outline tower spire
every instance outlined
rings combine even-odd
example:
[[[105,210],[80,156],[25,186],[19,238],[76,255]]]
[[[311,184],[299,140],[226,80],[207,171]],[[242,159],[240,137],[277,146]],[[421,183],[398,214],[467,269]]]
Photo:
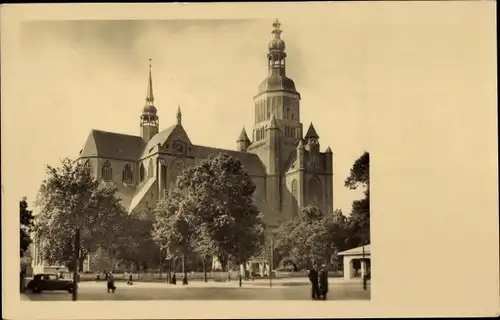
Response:
[[[180,107],[180,105],[178,105],[177,114],[176,113],[177,119],[177,124],[180,125],[181,125],[182,119],[182,115]]]
[[[150,106],[154,105],[153,85],[152,82],[152,74],[151,70],[152,66],[152,60],[153,59],[149,58],[149,70],[148,85],[146,97],[146,103],[149,107]]]
[[[271,33],[273,34],[275,39],[280,39],[280,36],[282,32],[281,28],[280,30],[281,24],[277,18],[273,23],[273,25],[272,23],[273,29]]]
[[[152,137],[158,133],[159,129],[159,120],[156,107],[154,105],[154,100],[152,79],[151,64],[152,59],[150,57],[149,62],[149,69],[148,86],[146,95],[145,100],[145,104],[142,112],[140,125],[141,127],[141,136],[145,142],[148,142]]]

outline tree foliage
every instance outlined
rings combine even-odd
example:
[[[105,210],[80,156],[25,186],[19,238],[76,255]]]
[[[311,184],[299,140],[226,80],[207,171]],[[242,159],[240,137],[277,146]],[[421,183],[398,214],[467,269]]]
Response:
[[[34,218],[31,210],[28,210],[28,206],[26,198],[23,198],[20,202],[20,255],[22,256],[28,249],[32,241],[30,234],[33,228],[34,224]]]
[[[350,232],[351,246],[353,247],[365,244],[370,238],[370,202],[369,198],[370,176],[370,170],[369,153],[365,151],[354,163],[350,171],[350,174],[345,181],[345,186],[348,188],[353,190],[363,188],[364,194],[364,198],[353,201],[350,219]]]
[[[338,261],[337,253],[346,249],[347,243],[347,218],[338,210],[333,213],[325,214],[318,208],[314,206],[307,206],[301,210],[300,214],[295,218],[284,223],[278,228],[276,236],[276,250],[285,260],[292,261],[298,265],[305,266],[309,266],[314,263],[326,263],[335,265]]]
[[[67,158],[62,160],[60,167],[47,166],[47,178],[41,185],[36,204],[40,207],[40,212],[36,219],[35,229],[38,240],[42,246],[44,258],[52,264],[58,264],[72,267],[74,252],[74,237],[76,228],[80,228],[81,236],[81,248],[79,255],[81,259],[90,252],[95,252],[98,247],[114,255],[116,248],[125,240],[123,230],[123,225],[126,220],[126,214],[115,195],[115,190],[108,188],[100,188],[98,182],[92,177],[89,168],[78,162]]]
[[[264,241],[264,226],[261,214],[253,202],[252,195],[255,190],[255,186],[238,160],[223,153],[206,159],[198,165],[190,167],[181,173],[177,181],[177,189],[168,194],[158,205],[154,230],[154,237],[156,241],[176,254],[191,251],[198,253],[201,257],[216,256],[224,267],[230,262],[237,262],[246,261],[252,256],[258,253]]]

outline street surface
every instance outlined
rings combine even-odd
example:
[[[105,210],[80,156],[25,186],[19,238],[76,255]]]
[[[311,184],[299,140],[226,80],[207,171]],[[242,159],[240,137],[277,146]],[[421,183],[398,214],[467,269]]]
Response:
[[[192,281],[186,286],[182,286],[179,282],[175,285],[165,283],[135,282],[131,287],[124,282],[115,282],[117,289],[115,293],[107,293],[106,283],[93,281],[81,282],[79,285],[78,300],[84,301],[101,300],[310,300],[310,289],[307,279],[282,279],[273,281],[273,286],[269,288],[269,280],[244,281],[242,287],[238,288],[238,281],[224,282],[213,282]],[[328,300],[370,300],[370,284],[365,292],[360,281],[345,281],[341,279],[330,279]],[[64,292],[43,292],[39,294],[26,293],[21,295],[21,300],[42,301],[71,301],[71,294]]]

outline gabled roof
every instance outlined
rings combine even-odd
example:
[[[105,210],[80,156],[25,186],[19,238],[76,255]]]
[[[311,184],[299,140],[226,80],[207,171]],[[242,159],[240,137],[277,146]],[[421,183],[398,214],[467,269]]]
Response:
[[[85,143],[82,151],[80,157],[98,156],[107,158],[111,158],[129,160],[137,160],[141,153],[144,147],[144,140],[139,136],[128,135],[124,134],[104,131],[92,129]]]
[[[143,152],[142,153],[141,158],[145,157],[156,148],[158,144],[163,145],[170,137],[175,131],[179,132],[179,131],[187,137],[187,141],[190,146],[191,142],[184,129],[181,124],[177,124],[172,126],[171,126],[160,132],[154,136],[152,138],[148,143]]]
[[[338,255],[344,256],[355,255],[362,255],[363,253],[363,246],[361,246],[355,248],[343,251],[338,253]],[[370,244],[368,244],[364,246],[364,252],[366,255],[370,255],[371,253],[371,248]]]
[[[267,125],[267,128],[270,129],[279,129],[279,126],[275,117],[272,113],[269,121]]]
[[[314,138],[318,139],[319,137],[312,123],[312,121],[305,136],[305,138]]]
[[[241,132],[239,137],[238,138],[237,142],[250,142],[250,141],[246,132],[245,128],[243,128]]]
[[[257,154],[236,151],[209,147],[196,145],[194,146],[196,157],[203,158],[207,158],[211,155],[216,155],[220,153],[225,153],[240,160],[244,168],[249,175],[258,176],[265,176],[266,171],[264,166],[259,158]]]

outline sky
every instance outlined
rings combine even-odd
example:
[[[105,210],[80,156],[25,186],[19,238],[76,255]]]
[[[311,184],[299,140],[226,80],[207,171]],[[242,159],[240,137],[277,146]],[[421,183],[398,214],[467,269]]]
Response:
[[[193,143],[230,149],[235,149],[236,139],[244,126],[250,134],[254,115],[253,98],[261,81],[267,76],[267,45],[271,39],[272,19],[186,19],[181,20],[94,20],[25,22],[21,27],[22,63],[19,70],[23,94],[18,95],[17,116],[32,119],[31,125],[23,128],[30,133],[19,137],[19,143],[25,146],[22,156],[31,159],[31,164],[19,175],[25,181],[23,195],[34,201],[39,186],[45,175],[45,164],[57,165],[60,158],[77,156],[91,129],[95,129],[139,135],[139,120],[146,91],[149,58],[151,58],[155,102],[158,109],[161,129],[174,124],[177,106],[181,107],[184,127]],[[334,26],[322,31],[325,44],[330,38],[336,46],[325,45],[308,37],[315,28],[314,23],[306,27],[291,20],[282,20],[283,37],[287,47],[287,75],[293,79],[301,96],[301,116],[305,132],[312,121],[318,133],[322,152],[330,145],[334,155],[334,206],[348,214],[353,200],[361,197],[361,193],[344,188],[344,182],[354,161],[367,149],[365,105],[362,100],[364,87],[363,76],[366,61],[360,60],[367,43],[358,40],[361,30],[346,34],[343,29]]]

